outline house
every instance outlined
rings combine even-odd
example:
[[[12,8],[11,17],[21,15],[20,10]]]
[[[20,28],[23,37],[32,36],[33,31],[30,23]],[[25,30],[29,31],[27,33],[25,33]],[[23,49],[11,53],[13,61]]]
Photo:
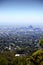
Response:
[[[15,56],[20,56],[20,54],[15,54]]]
[[[15,54],[15,57],[20,56],[27,56],[24,54]]]

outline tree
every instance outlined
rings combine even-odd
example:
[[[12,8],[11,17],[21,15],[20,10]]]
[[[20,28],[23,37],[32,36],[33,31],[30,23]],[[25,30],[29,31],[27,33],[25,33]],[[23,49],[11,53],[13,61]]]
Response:
[[[3,56],[3,59],[1,56],[0,61],[0,65],[8,65],[8,63],[7,58],[6,60]]]
[[[43,37],[42,35],[40,42],[39,40],[39,45],[42,50],[43,50]]]

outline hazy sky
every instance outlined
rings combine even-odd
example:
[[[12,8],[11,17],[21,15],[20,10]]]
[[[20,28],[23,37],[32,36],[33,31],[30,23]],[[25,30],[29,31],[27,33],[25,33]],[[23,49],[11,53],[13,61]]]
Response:
[[[30,25],[39,26],[43,27],[43,1],[41,0],[0,0],[0,25],[21,25],[19,26],[24,25]]]

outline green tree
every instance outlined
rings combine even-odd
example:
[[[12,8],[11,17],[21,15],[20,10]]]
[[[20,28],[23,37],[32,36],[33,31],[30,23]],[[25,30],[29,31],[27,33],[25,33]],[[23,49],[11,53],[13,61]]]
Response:
[[[0,65],[8,65],[8,63],[7,58],[6,60],[3,56],[3,59],[1,56],[0,61]]]
[[[39,45],[42,50],[43,48],[43,36],[42,36],[39,42]]]

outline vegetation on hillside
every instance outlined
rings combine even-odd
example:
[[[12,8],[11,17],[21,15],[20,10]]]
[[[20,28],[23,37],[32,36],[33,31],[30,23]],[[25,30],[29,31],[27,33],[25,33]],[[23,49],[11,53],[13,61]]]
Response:
[[[39,41],[39,45],[41,46],[41,49],[38,50],[31,54],[31,56],[18,56],[18,57],[14,55],[16,54],[12,51],[7,51],[0,53],[0,65],[43,65],[43,48],[42,50],[43,46],[42,48],[43,44],[43,38]]]

